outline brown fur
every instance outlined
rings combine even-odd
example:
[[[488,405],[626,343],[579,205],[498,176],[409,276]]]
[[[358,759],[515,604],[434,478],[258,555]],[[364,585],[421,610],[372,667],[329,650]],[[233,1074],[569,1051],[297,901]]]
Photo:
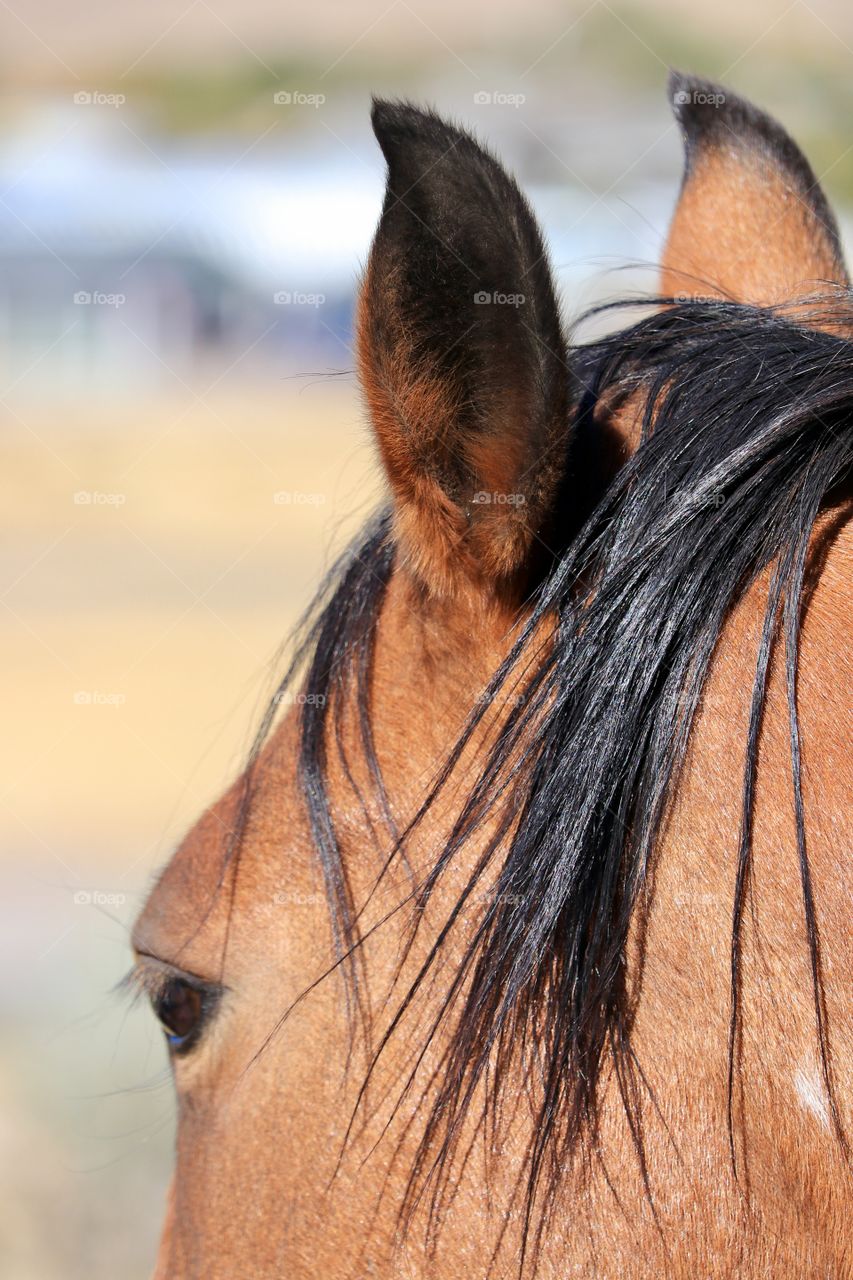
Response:
[[[395,531],[404,566],[432,596],[448,598],[473,590],[475,596],[494,595],[512,604],[524,595],[531,558],[553,505],[564,461],[568,403],[564,397],[552,412],[539,448],[531,457],[529,433],[533,398],[522,385],[508,388],[482,430],[465,430],[462,421],[467,411],[459,386],[417,361],[413,339],[396,304],[394,277],[377,280],[375,264],[370,260],[362,286],[357,317],[357,351],[361,387],[394,501]],[[381,310],[384,329],[396,334],[391,346],[377,340],[376,313]],[[478,504],[476,494],[511,496],[512,502]]]
[[[847,273],[836,247],[810,204],[811,191],[802,189],[792,175],[773,164],[762,149],[746,140],[730,137],[724,142],[699,140],[670,227],[663,258],[661,293],[672,296],[725,298],[761,306],[784,306],[825,293],[835,285],[848,288]]]
[[[422,1212],[405,1240],[398,1239],[398,1211],[424,1113],[419,1101],[442,1048],[440,1039],[427,1056],[416,1087],[382,1133],[422,1030],[443,1003],[445,981],[473,918],[465,917],[438,976],[381,1063],[339,1168],[336,1163],[370,1051],[359,1038],[351,1054],[339,980],[326,980],[278,1027],[279,1015],[325,970],[332,955],[328,911],[295,773],[296,727],[289,716],[265,749],[236,882],[221,882],[222,855],[235,818],[239,783],[207,812],[166,868],[135,929],[136,950],[228,984],[223,1006],[197,1050],[174,1063],[179,1109],[177,1164],[157,1273],[159,1280],[317,1280],[447,1280],[485,1275],[498,1240],[494,1276],[515,1277],[522,1221],[512,1191],[530,1121],[522,1092],[498,1152],[473,1145],[432,1255],[426,1250]],[[635,1051],[657,1094],[661,1114],[647,1107],[645,1138],[657,1220],[651,1214],[614,1080],[605,1077],[597,1145],[567,1171],[541,1250],[536,1280],[659,1280],[790,1280],[853,1277],[850,1173],[829,1125],[819,1072],[790,800],[791,783],[783,673],[774,666],[760,756],[751,901],[745,926],[742,1092],[736,1116],[744,1183],[732,1179],[725,1117],[731,914],[746,724],[766,584],[757,583],[727,624],[692,739],[689,761],[662,847],[643,939],[635,939]],[[393,392],[371,358],[368,327],[362,313],[361,365],[366,394],[397,506],[397,529],[414,575],[430,582],[432,596],[414,590],[408,569],[395,571],[380,621],[372,704],[378,754],[398,820],[409,816],[507,645],[506,620],[482,574],[507,571],[530,540],[500,531],[488,559],[438,485],[413,464],[399,415],[436,436],[453,407],[452,395],[402,367]],[[833,1073],[845,1124],[853,1130],[851,804],[843,789],[853,770],[853,746],[837,715],[853,698],[849,602],[853,531],[831,512],[813,538],[813,588],[803,624],[800,688],[807,824],[818,908]],[[832,265],[782,199],[782,188],[716,156],[696,167],[683,193],[667,252],[665,283],[683,266],[752,301],[773,301]],[[404,911],[369,932],[408,891],[410,880],[398,864],[366,906],[364,969],[375,1044],[466,874],[461,865],[437,895],[399,979],[395,975],[408,917]],[[372,833],[349,780],[333,765],[330,785],[356,901],[366,901],[383,858],[382,839]],[[409,850],[416,876],[431,868],[481,745],[475,742]],[[442,598],[468,551],[479,563],[466,591]],[[740,205],[746,183],[749,207],[721,233],[715,211]],[[766,268],[750,263],[751,237],[761,229]]]
[[[740,773],[748,700],[745,657],[754,651],[763,607],[759,587],[734,615],[708,690],[678,808],[660,858],[634,1040],[671,1134],[650,1111],[646,1139],[662,1238],[650,1219],[620,1104],[606,1083],[597,1164],[568,1176],[540,1262],[537,1277],[784,1277],[853,1275],[847,1226],[851,1195],[843,1158],[827,1125],[804,1104],[798,1087],[821,1097],[791,819],[780,799],[790,791],[783,687],[776,673],[762,754],[754,880],[755,925],[747,929],[743,1067],[747,1087],[739,1126],[748,1147],[752,1207],[748,1211],[731,1176],[725,1122],[728,950]],[[486,1170],[479,1148],[462,1178],[432,1261],[425,1255],[419,1218],[405,1247],[395,1242],[396,1215],[417,1134],[417,1092],[365,1166],[361,1164],[379,1138],[411,1047],[442,996],[436,989],[385,1062],[369,1098],[374,1114],[356,1135],[330,1191],[326,1191],[367,1061],[362,1047],[345,1072],[347,1031],[337,982],[323,983],[253,1059],[281,1013],[324,968],[330,955],[327,910],[293,776],[294,726],[288,721],[268,748],[239,879],[224,971],[231,993],[209,1036],[190,1058],[175,1062],[180,1112],[174,1212],[162,1247],[162,1277],[281,1276],[349,1280],[365,1276],[449,1279],[466,1269],[483,1275],[508,1203],[525,1127],[522,1107],[515,1139]],[[803,734],[807,747],[808,821],[820,914],[836,1080],[848,1124],[853,1123],[853,1020],[850,1009],[849,867],[838,862],[853,833],[837,780],[851,775],[853,753],[823,709],[829,688],[842,706],[851,699],[850,638],[838,625],[853,563],[853,538],[836,537],[806,619],[802,666]],[[409,593],[397,584],[384,615],[376,700],[381,761],[400,814],[408,813],[503,644],[473,616],[452,629],[412,615]],[[175,856],[137,928],[136,946],[208,977],[220,972],[228,893],[223,892],[201,932],[196,924],[218,882],[225,833],[233,820],[234,795],[216,805]],[[376,1038],[423,951],[417,950],[395,989],[392,975],[405,922],[395,918],[367,943],[365,958]],[[357,898],[365,896],[380,861],[349,788],[339,776],[334,783]],[[426,872],[442,830],[431,822],[411,852],[417,874]],[[496,1275],[513,1277],[519,1242],[517,1216],[510,1220]],[[392,877],[364,924],[376,922],[407,890],[403,875]],[[480,638],[475,655],[463,658],[475,625]]]

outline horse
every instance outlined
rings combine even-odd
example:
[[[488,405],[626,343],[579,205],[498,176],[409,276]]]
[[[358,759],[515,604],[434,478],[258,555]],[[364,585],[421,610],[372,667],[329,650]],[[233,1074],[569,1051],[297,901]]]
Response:
[[[849,482],[853,435],[853,311],[836,221],[810,165],[780,124],[723,86],[673,72],[668,91],[684,142],[684,174],[653,297],[598,314],[599,336],[583,338],[563,320],[542,233],[516,182],[470,132],[406,101],[374,101],[372,125],[387,166],[387,190],[356,304],[358,373],[388,498],[322,584],[241,775],[203,815],[161,873],[133,930],[134,984],[147,994],[168,1039],[178,1114],[175,1164],[156,1272],[159,1280],[265,1277],[402,1280],[496,1277],[678,1278],[852,1276],[850,1131],[853,1120],[850,581],[853,564]]]

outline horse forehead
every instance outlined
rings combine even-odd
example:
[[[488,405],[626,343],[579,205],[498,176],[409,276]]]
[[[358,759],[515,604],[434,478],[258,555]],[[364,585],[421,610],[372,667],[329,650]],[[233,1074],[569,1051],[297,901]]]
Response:
[[[234,828],[238,807],[237,791],[233,788],[206,810],[183,840],[159,875],[133,928],[132,943],[135,951],[152,955],[193,972],[204,972],[199,965],[200,955],[210,950],[213,940],[224,935],[226,895],[223,889],[230,833]]]
[[[296,747],[293,726],[288,719],[274,735],[255,767],[251,801],[247,805],[245,777],[240,777],[199,818],[160,873],[135,924],[132,937],[133,948],[202,975],[212,974],[222,954],[226,932],[234,926],[234,916],[245,913],[247,903],[275,902],[284,866],[293,870],[295,849],[309,843],[309,831],[296,791]],[[239,867],[238,893],[233,879]],[[245,810],[245,821],[241,828],[241,815]]]

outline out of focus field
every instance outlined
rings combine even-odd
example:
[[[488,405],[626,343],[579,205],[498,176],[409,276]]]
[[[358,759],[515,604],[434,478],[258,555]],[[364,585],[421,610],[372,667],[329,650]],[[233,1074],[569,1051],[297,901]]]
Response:
[[[144,5],[0,0],[0,668],[3,674],[0,780],[0,1279],[12,1280],[143,1280],[151,1273],[171,1161],[174,1109],[163,1041],[149,1012],[112,991],[129,966],[128,930],[154,876],[192,822],[237,773],[286,656],[279,650],[326,568],[376,503],[381,486],[352,374],[351,319],[355,285],[381,205],[384,167],[368,126],[371,92],[427,102],[476,131],[518,176],[546,230],[566,317],[596,300],[654,287],[657,257],[681,174],[681,145],[664,94],[669,65],[717,79],[774,111],[803,144],[847,231],[853,194],[853,9],[842,0],[697,4],[682,0],[352,0],[297,7],[256,0],[150,0]]]
[[[119,403],[78,415],[17,406],[0,444],[4,492],[4,625],[0,633],[0,661],[5,674],[0,821],[2,867],[0,995],[5,1014],[0,1045],[0,1267],[5,1280],[143,1277],[151,1263],[171,1152],[173,1110],[164,1049],[149,1013],[109,990],[129,967],[128,930],[153,875],[190,823],[236,773],[282,661],[279,649],[332,557],[377,500],[377,475],[352,381],[313,377],[252,382],[201,402],[190,396]]]
[[[154,399],[136,405],[119,401],[71,420],[65,408],[10,423],[0,446],[6,528],[6,620],[1,642],[4,671],[17,673],[4,700],[8,764],[4,834],[19,820],[15,845],[30,852],[66,846],[69,831],[90,830],[95,841],[79,852],[97,865],[114,859],[116,836],[127,823],[148,845],[159,839],[164,821],[184,822],[222,781],[244,744],[259,679],[317,582],[333,547],[339,547],[376,502],[378,476],[353,381],[310,376],[300,382],[244,386],[209,403]],[[185,776],[187,754],[203,745],[206,751],[190,777]],[[82,732],[88,745],[84,755],[73,749]]]

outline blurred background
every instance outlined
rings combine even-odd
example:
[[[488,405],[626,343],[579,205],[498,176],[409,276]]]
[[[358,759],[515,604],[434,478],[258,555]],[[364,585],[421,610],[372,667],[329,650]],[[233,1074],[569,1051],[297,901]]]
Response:
[[[128,930],[153,878],[189,824],[239,768],[281,659],[280,647],[333,552],[371,509],[380,486],[352,372],[351,323],[354,289],[380,206],[384,171],[368,122],[370,93],[413,97],[473,127],[517,173],[548,233],[567,317],[598,299],[654,287],[654,266],[681,172],[680,143],[664,97],[668,65],[715,77],[773,110],[801,141],[847,227],[853,196],[853,9],[842,0],[805,3],[565,0],[346,0],[287,7],[264,0],[149,0],[143,5],[0,0],[0,413],[2,417],[2,662],[5,684],[0,776],[0,1014],[0,1273],[8,1280],[141,1280],[151,1272],[170,1161],[174,1112],[164,1049],[150,1014],[111,990],[129,967]]]

